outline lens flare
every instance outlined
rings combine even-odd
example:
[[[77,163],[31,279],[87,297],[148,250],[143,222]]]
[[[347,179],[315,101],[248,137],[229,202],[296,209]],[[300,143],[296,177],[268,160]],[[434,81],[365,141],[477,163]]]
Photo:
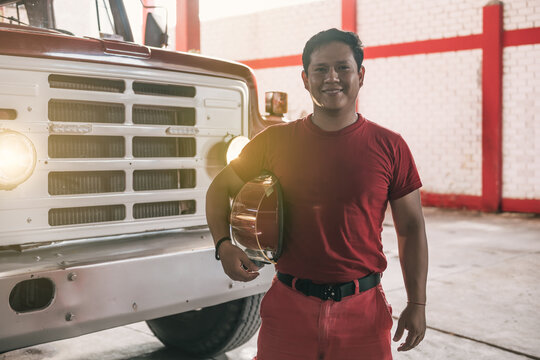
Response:
[[[0,189],[12,189],[28,179],[34,170],[36,163],[36,151],[32,141],[22,134],[11,130],[0,130]]]
[[[233,160],[239,156],[242,150],[247,144],[250,140],[246,137],[242,136],[237,136],[230,141],[228,145],[226,156],[227,164],[228,164]]]

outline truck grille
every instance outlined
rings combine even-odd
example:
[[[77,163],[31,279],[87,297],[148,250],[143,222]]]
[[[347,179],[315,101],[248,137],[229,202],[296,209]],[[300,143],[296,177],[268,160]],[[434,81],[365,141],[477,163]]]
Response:
[[[99,78],[63,75],[55,74],[51,74],[48,78],[49,86],[52,88],[65,89],[108,92],[121,93],[125,92],[125,84],[124,80],[105,79]]]
[[[104,206],[78,207],[66,208],[54,208],[49,210],[49,226],[56,226],[80,224],[116,221],[124,220],[126,215],[125,205],[106,205]]]
[[[11,65],[14,60],[0,57],[0,61],[8,61],[9,69],[0,68],[0,78],[5,77],[10,81],[0,84],[0,93],[9,95],[15,88],[17,99],[0,106],[0,128],[10,128],[25,133],[35,146],[37,157],[35,171],[29,179],[15,189],[0,194],[0,228],[8,230],[0,233],[0,243],[5,239],[11,242],[14,235],[18,244],[114,236],[125,234],[205,226],[206,220],[204,214],[206,190],[212,179],[225,166],[224,145],[227,140],[248,131],[248,87],[241,80],[192,72],[186,73],[125,65],[83,63],[75,61],[65,61],[70,64],[60,68],[63,60],[34,59],[36,64],[22,70]]]
[[[171,107],[163,106],[133,105],[133,124],[140,124],[162,125],[185,126],[195,126],[195,109],[193,108]]]
[[[120,192],[124,191],[126,186],[125,181],[125,171],[96,171],[94,172],[50,172],[48,176],[48,191],[50,195],[59,195],[82,194]]]
[[[166,96],[187,97],[195,97],[196,93],[195,87],[190,86],[167,84],[154,83],[138,82],[137,81],[133,83],[133,90],[135,94],[150,95]]]
[[[195,169],[174,169],[172,170],[136,170],[133,174],[133,187],[135,191],[162,190],[174,189],[195,188]]]
[[[135,219],[159,218],[196,214],[196,199],[180,200],[168,198],[163,202],[151,198],[159,195],[159,191],[177,191],[196,188],[196,168],[163,168],[158,161],[154,161],[156,168],[137,169],[137,159],[147,162],[152,159],[190,158],[197,155],[196,131],[180,129],[180,134],[188,134],[192,136],[172,136],[168,130],[171,126],[192,127],[196,125],[196,107],[169,105],[172,97],[194,98],[196,94],[195,86],[153,83],[136,81],[131,86],[141,103],[124,104],[123,99],[111,94],[106,101],[95,101],[95,96],[69,98],[71,90],[124,93],[126,84],[124,80],[106,79],[53,74],[48,77],[50,87],[67,90],[48,100],[48,119],[53,122],[64,123],[90,123],[99,128],[99,124],[107,124],[108,128],[101,128],[102,133],[94,135],[92,126],[63,124],[52,124],[48,141],[48,157],[59,160],[84,161],[75,159],[87,159],[95,163],[103,160],[104,168],[96,171],[52,171],[48,173],[48,192],[50,196],[83,195],[93,196],[84,202],[102,198],[97,194],[117,193],[110,204],[99,206],[81,206],[55,207],[48,210],[49,226],[61,226],[119,221],[126,220],[126,216]],[[162,127],[162,136],[136,136],[129,124],[145,125],[154,131]],[[149,198],[145,201],[135,197],[122,204],[117,203],[116,197],[136,192],[153,192],[142,195]],[[160,105],[155,103],[159,96],[167,98],[167,105]],[[152,99],[144,102],[144,95],[153,95]],[[116,163],[114,171],[106,162]],[[103,131],[114,131],[108,136],[104,136]],[[131,114],[131,122],[126,120],[126,114]],[[72,134],[82,129],[86,134]],[[68,95],[63,99],[60,95]]]
[[[86,101],[63,100],[59,99],[53,99],[49,100],[48,113],[49,120],[61,122],[79,122],[102,123],[123,123],[125,118],[125,108],[123,104],[94,102]]]
[[[135,219],[160,217],[171,216],[185,215],[190,214],[194,214],[196,210],[196,204],[194,200],[186,200],[182,201],[171,201],[165,202],[143,203],[135,204],[133,210],[133,215]]]
[[[176,138],[154,137],[133,137],[133,157],[193,157],[196,153],[196,147],[195,138]]]
[[[125,151],[124,138],[119,136],[94,136],[72,135],[50,135],[48,141],[48,149],[49,157],[54,158],[115,158],[124,157]]]

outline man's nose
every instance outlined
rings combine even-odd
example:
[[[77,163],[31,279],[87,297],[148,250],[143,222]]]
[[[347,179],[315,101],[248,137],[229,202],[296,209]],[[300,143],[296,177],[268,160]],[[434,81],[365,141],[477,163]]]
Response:
[[[339,77],[337,72],[333,67],[331,68],[330,68],[326,75],[325,80],[327,82],[332,82],[339,81]]]

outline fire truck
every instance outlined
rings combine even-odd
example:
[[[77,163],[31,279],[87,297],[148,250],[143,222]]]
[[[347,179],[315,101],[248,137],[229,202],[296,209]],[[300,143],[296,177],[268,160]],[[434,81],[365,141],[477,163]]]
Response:
[[[212,179],[226,164],[226,156],[234,139],[252,136],[273,122],[259,113],[255,81],[251,69],[239,63],[159,48],[167,34],[148,15],[145,38],[155,47],[133,43],[126,10],[121,0],[95,1],[101,8],[101,16],[107,16],[112,30],[97,37],[75,36],[69,29],[57,28],[55,19],[60,13],[52,0],[0,1],[0,352],[71,337],[144,320],[164,344],[190,356],[208,357],[223,353],[241,345],[252,337],[259,327],[259,303],[274,274],[273,268],[267,265],[256,280],[248,283],[234,282],[227,277],[214,257],[214,246],[205,220],[205,193]]]

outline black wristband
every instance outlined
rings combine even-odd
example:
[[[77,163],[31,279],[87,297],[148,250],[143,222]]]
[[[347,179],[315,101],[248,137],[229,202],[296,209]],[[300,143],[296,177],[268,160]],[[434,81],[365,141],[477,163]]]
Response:
[[[222,238],[216,243],[215,250],[215,259],[219,261],[220,259],[219,253],[218,252],[219,248],[223,242],[228,240],[231,241],[232,241],[230,237],[228,236]]]

